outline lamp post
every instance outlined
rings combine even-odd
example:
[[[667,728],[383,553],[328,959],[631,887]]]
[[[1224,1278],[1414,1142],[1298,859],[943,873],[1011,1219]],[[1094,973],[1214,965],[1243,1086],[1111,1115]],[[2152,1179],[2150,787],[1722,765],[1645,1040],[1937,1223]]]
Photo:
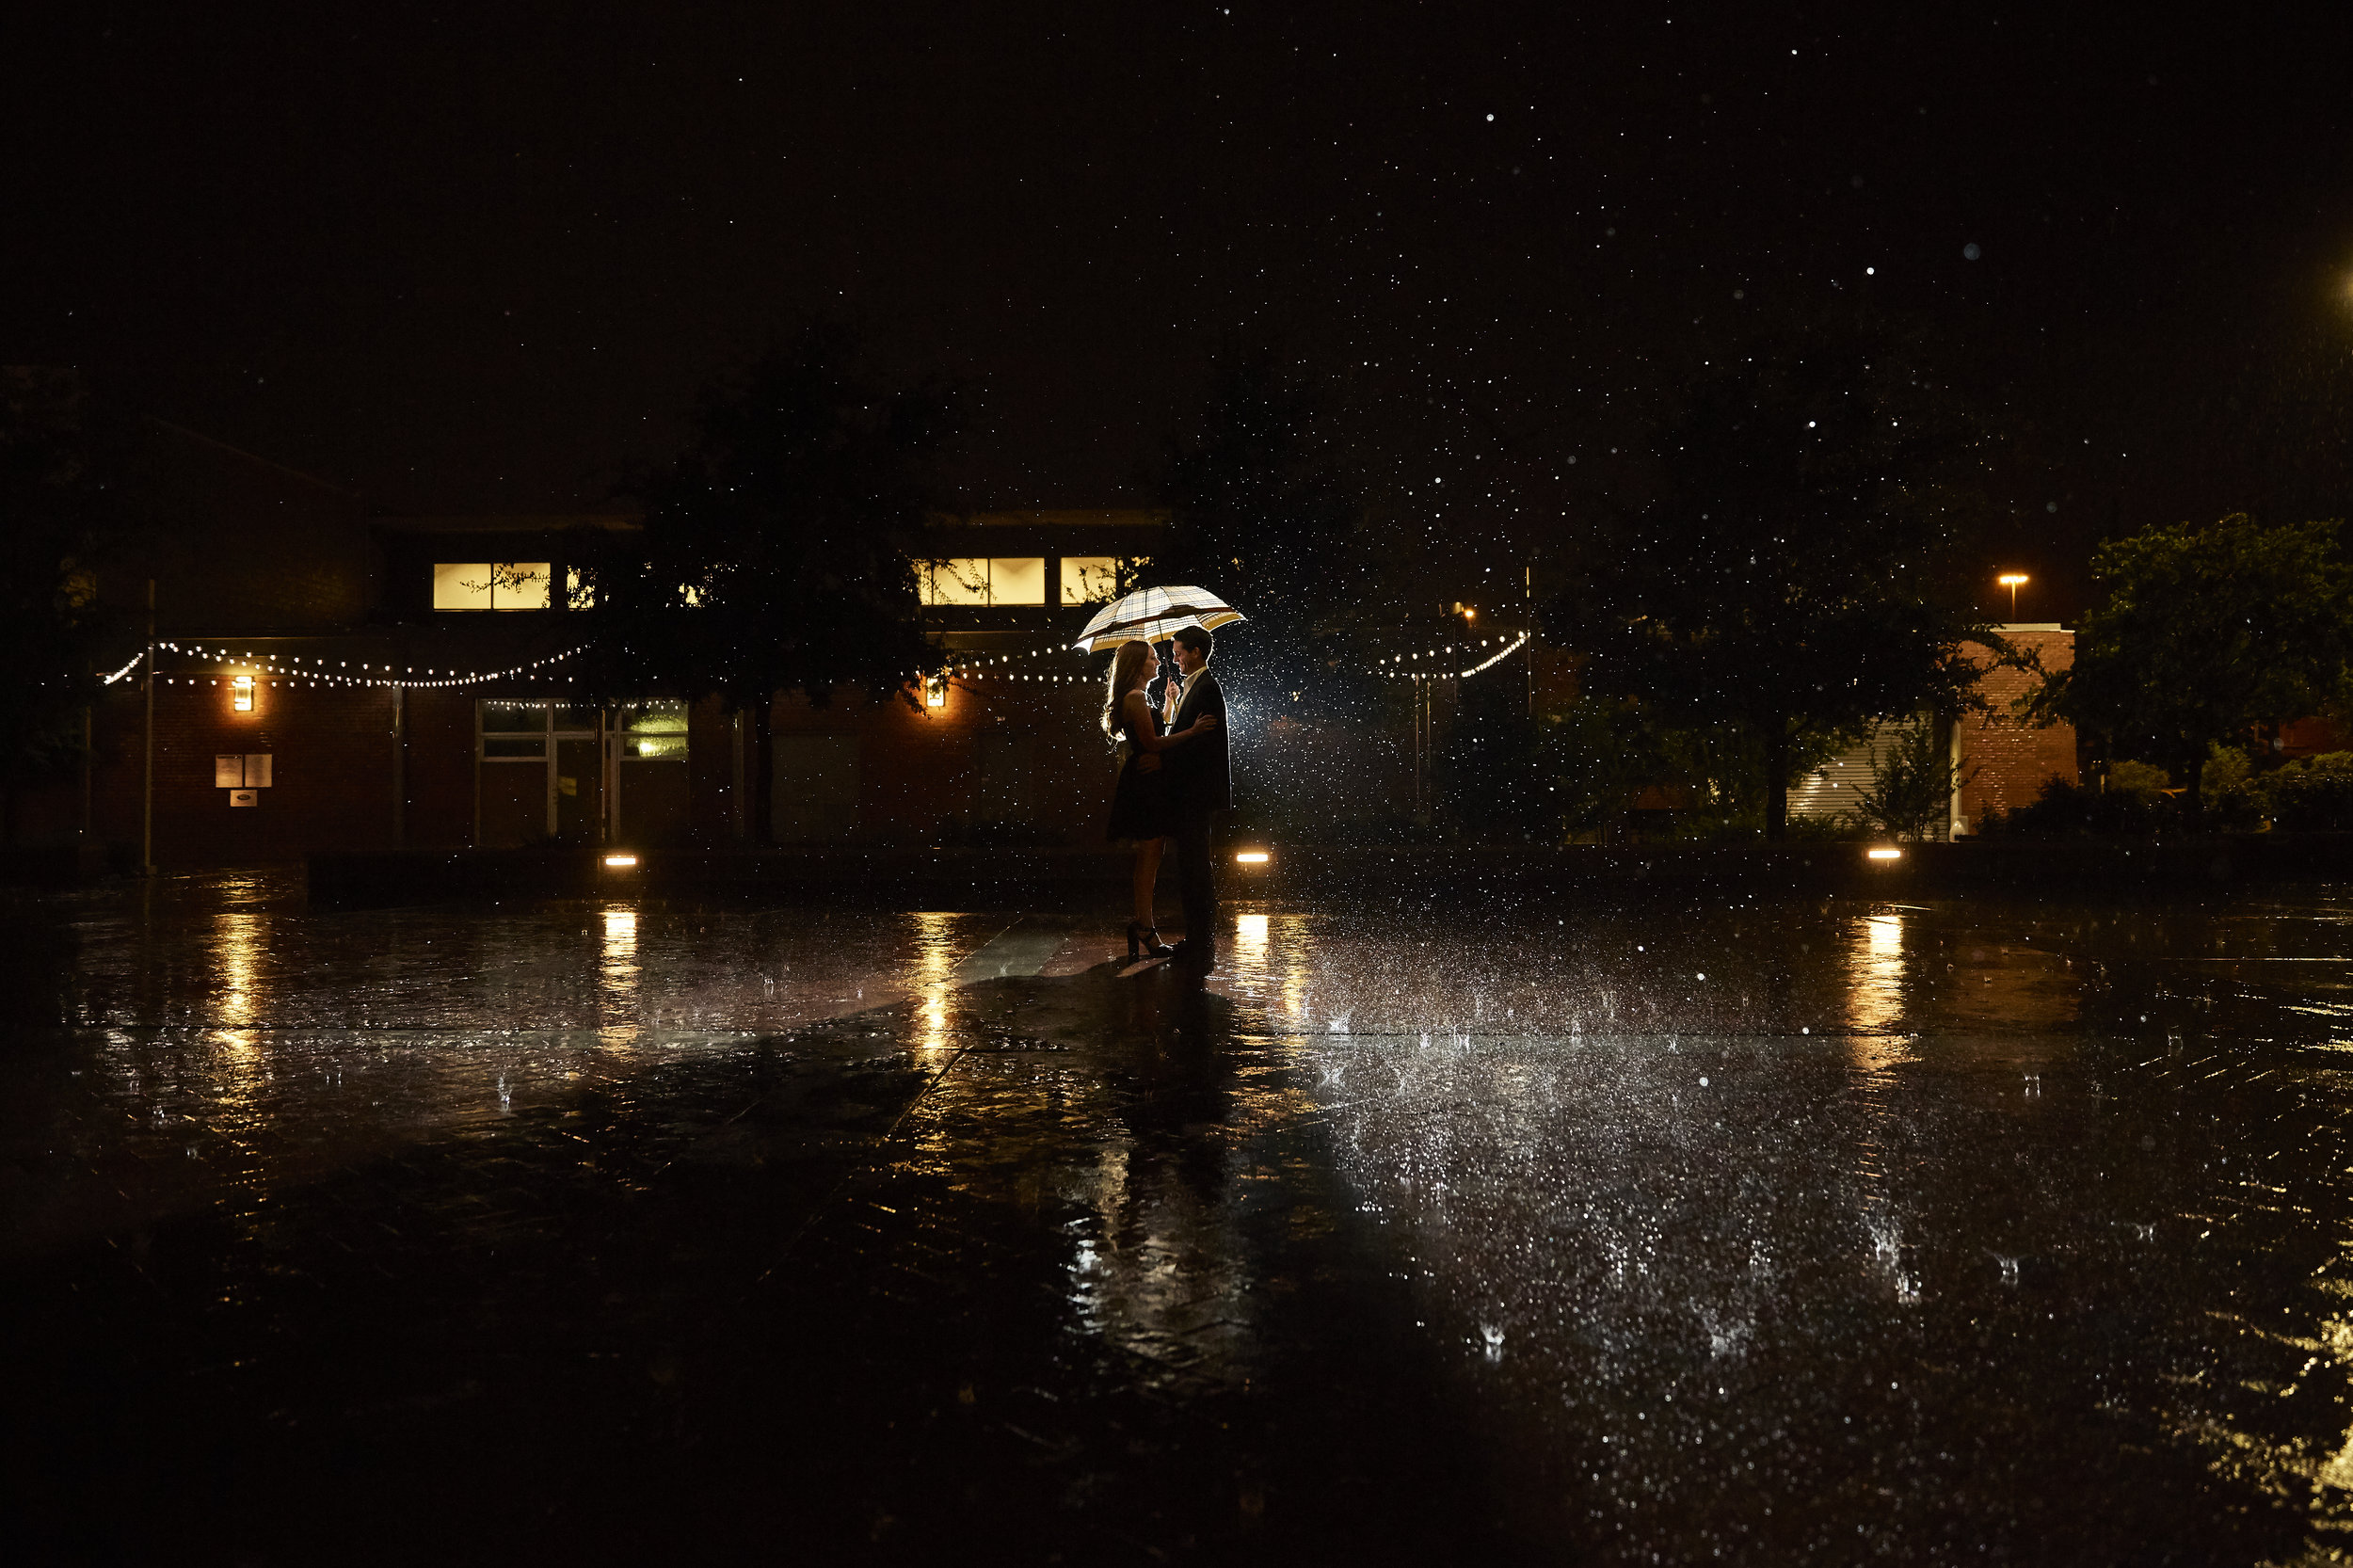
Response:
[[[1997,582],[2010,590],[2012,604],[2012,621],[2016,620],[2018,589],[2031,579],[2025,573],[2007,573],[1998,577]]]

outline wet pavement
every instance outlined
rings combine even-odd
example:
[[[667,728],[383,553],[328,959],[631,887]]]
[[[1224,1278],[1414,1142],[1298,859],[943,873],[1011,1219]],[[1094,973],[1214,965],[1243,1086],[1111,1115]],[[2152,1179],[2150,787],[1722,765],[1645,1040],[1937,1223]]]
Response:
[[[173,877],[0,905],[0,1283],[11,1320],[5,1488],[21,1560],[603,1562],[673,1559],[1117,1560],[2320,1562],[2353,1544],[2353,1218],[2345,1130],[2353,1098],[2353,902],[2326,889],[2126,907],[1999,900],[1697,902],[1672,893],[1554,908],[1374,903],[1239,905],[1208,984],[1118,961],[1118,922],[1091,911],[922,912],[624,899],[471,908],[313,911],[283,872]]]

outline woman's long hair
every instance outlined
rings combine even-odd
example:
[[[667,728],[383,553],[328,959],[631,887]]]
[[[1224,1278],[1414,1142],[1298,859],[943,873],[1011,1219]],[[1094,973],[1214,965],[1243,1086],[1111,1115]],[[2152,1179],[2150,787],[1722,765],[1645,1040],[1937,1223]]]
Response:
[[[1101,721],[1103,731],[1115,743],[1121,732],[1120,707],[1125,695],[1139,683],[1140,673],[1152,659],[1151,645],[1142,640],[1128,640],[1120,645],[1111,666]]]

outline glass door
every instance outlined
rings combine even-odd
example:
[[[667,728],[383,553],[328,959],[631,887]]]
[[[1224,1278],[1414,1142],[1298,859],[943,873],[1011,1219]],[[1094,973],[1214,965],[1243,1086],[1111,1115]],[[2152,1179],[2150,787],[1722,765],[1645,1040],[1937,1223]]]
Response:
[[[484,848],[506,848],[552,843],[589,846],[602,842],[605,802],[601,712],[595,707],[487,699],[477,702],[477,760],[475,844]]]

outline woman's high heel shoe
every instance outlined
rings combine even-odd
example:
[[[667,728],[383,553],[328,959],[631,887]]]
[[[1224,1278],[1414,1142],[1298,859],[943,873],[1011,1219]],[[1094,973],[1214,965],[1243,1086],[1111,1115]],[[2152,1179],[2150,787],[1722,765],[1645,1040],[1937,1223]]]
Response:
[[[1127,930],[1128,960],[1134,961],[1142,957],[1165,958],[1175,952],[1173,948],[1163,944],[1159,937],[1156,926],[1145,925],[1142,921],[1129,920]]]

